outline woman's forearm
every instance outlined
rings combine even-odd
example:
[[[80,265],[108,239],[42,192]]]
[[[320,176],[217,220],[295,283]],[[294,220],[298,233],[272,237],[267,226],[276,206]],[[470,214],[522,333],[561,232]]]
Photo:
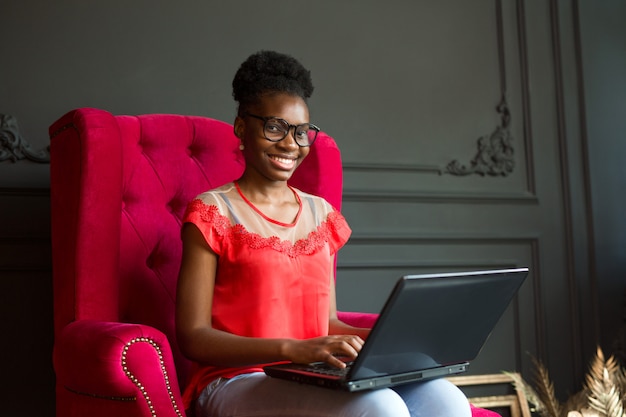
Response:
[[[289,339],[275,339],[244,337],[209,328],[193,330],[187,335],[178,335],[181,350],[186,357],[196,362],[212,365],[234,367],[288,360],[287,355]]]

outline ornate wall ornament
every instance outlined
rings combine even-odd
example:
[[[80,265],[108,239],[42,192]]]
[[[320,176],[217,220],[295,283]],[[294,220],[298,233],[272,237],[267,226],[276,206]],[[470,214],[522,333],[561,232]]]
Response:
[[[14,163],[20,160],[26,159],[38,163],[50,163],[49,147],[36,151],[31,149],[30,144],[20,135],[18,127],[17,120],[14,116],[5,114],[0,114],[0,163],[9,160]]]
[[[480,137],[477,141],[477,153],[471,161],[468,166],[461,164],[458,160],[454,160],[447,165],[444,171],[446,173],[459,176],[465,176],[473,174],[493,176],[507,176],[513,172],[514,166],[514,149],[512,145],[512,136],[510,130],[510,113],[504,94],[501,101],[496,108],[501,118],[501,122],[491,134]]]
[[[482,176],[498,176],[505,177],[512,173],[515,165],[514,160],[514,149],[512,145],[512,137],[510,129],[511,116],[506,99],[507,86],[506,75],[506,67],[502,13],[502,0],[496,0],[497,43],[498,61],[500,81],[501,100],[496,109],[500,116],[500,123],[491,134],[480,137],[477,141],[477,153],[467,166],[462,164],[457,160],[451,161],[443,171],[451,175],[464,176],[475,174]]]

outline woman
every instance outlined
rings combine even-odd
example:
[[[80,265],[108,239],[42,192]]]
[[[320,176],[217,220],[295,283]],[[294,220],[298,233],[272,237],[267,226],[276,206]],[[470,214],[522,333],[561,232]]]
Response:
[[[189,205],[182,230],[183,254],[178,287],[176,321],[179,344],[184,354],[199,365],[184,395],[186,407],[192,406],[198,416],[448,416],[462,417],[471,415],[467,401],[457,388],[444,380],[439,380],[359,393],[340,392],[269,378],[261,371],[264,364],[283,361],[302,363],[325,362],[340,368],[346,367],[340,357],[354,359],[358,354],[370,330],[348,326],[337,319],[334,282],[334,256],[350,237],[351,231],[342,215],[324,200],[292,188],[286,183],[313,145],[319,128],[310,123],[307,102],[313,90],[309,71],[291,56],[263,50],[249,57],[240,67],[233,81],[233,96],[239,104],[234,129],[246,162],[245,172],[237,181],[202,194]]]

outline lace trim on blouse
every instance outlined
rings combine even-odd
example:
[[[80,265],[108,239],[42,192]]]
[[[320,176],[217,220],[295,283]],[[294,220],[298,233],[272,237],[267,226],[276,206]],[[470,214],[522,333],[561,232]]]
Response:
[[[236,224],[232,225],[228,218],[219,212],[219,208],[214,205],[207,205],[200,199],[195,199],[188,205],[188,212],[194,212],[198,213],[200,219],[210,225],[217,234],[223,238],[231,241],[236,244],[245,245],[253,249],[271,249],[285,254],[291,257],[296,257],[302,255],[310,255],[320,250],[331,238],[335,230],[335,222],[342,217],[338,212],[334,211],[329,213],[327,219],[325,220],[305,238],[300,239],[293,243],[287,240],[282,240],[278,237],[274,236],[270,237],[264,237],[256,233],[250,232],[241,224]]]

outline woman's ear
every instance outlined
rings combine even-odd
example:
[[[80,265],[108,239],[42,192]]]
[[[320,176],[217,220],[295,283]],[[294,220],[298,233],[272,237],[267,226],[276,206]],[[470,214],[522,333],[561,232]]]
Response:
[[[233,127],[235,136],[242,140],[244,136],[245,130],[245,123],[242,117],[237,116],[234,122],[234,126]]]

